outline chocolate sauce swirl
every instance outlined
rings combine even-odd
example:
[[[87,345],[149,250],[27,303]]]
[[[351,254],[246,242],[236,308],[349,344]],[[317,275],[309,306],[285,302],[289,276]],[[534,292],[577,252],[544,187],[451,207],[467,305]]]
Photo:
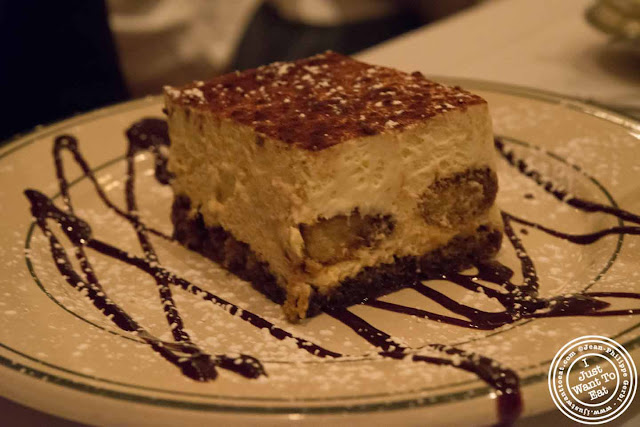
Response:
[[[344,358],[341,354],[299,337],[277,326],[258,315],[229,302],[172,273],[163,267],[150,239],[151,234],[170,240],[169,236],[145,225],[138,213],[135,188],[135,155],[145,151],[154,155],[155,175],[160,184],[168,184],[173,176],[167,171],[166,148],[169,144],[166,121],[149,117],[135,123],[125,132],[129,143],[126,155],[127,173],[125,187],[126,209],[121,209],[110,200],[92,172],[73,136],[63,135],[55,139],[53,151],[56,173],[64,207],[58,208],[52,200],[37,190],[25,190],[36,223],[48,239],[51,253],[59,272],[70,286],[87,296],[96,308],[120,329],[134,334],[188,377],[198,381],[214,380],[221,368],[251,379],[268,374],[260,361],[249,355],[208,354],[194,342],[186,331],[172,292],[176,288],[199,297],[256,328],[266,330],[276,340],[293,339],[299,350],[320,358]],[[640,308],[629,310],[608,310],[611,304],[600,298],[640,299],[640,294],[623,292],[585,292],[544,299],[538,296],[540,284],[534,263],[513,227],[514,223],[537,229],[555,238],[563,239],[575,244],[587,245],[612,234],[640,234],[639,226],[619,226],[584,235],[567,234],[503,212],[502,216],[508,241],[515,250],[523,276],[522,284],[513,283],[514,271],[494,260],[476,265],[477,274],[469,275],[453,271],[423,272],[418,280],[405,285],[458,315],[453,317],[379,300],[366,301],[370,307],[419,317],[461,327],[482,330],[492,330],[526,319],[571,316],[614,316],[640,313]],[[346,308],[326,309],[328,315],[341,322],[373,346],[378,357],[455,367],[473,373],[497,391],[498,418],[503,425],[511,424],[523,410],[517,374],[486,357],[442,344],[430,343],[418,349],[406,347]],[[168,342],[155,337],[111,299],[99,280],[86,253],[87,248],[143,271],[155,280],[159,300],[174,341]],[[129,222],[143,251],[143,257],[132,255],[117,247],[94,238],[90,224],[75,215],[61,155],[62,151],[69,151],[93,186],[104,205]],[[600,212],[640,226],[640,216],[612,207],[570,196],[505,148],[504,141],[496,139],[496,149],[508,163],[560,201],[584,212]],[[487,312],[460,303],[429,286],[429,280],[446,280],[473,292],[481,292],[500,303],[505,310],[497,312]],[[49,225],[50,221],[58,224],[60,230],[70,242],[80,266],[79,273],[73,266],[66,251]],[[497,285],[498,290],[481,282]]]

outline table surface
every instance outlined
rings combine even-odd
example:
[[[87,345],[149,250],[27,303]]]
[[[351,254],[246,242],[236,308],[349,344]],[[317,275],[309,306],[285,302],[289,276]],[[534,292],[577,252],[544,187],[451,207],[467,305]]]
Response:
[[[428,75],[473,78],[532,87],[590,100],[632,113],[640,112],[640,55],[620,48],[586,23],[584,13],[592,0],[489,0],[473,8],[370,49],[358,55],[361,59],[410,71],[419,70]],[[0,398],[0,424],[27,426],[44,425],[58,427],[71,427],[79,424],[57,418]],[[519,426],[554,425],[574,425],[557,410],[550,413],[519,421]],[[640,425],[640,403],[638,399],[623,416],[608,425],[625,426]]]
[[[363,60],[391,66],[408,71],[419,70],[428,75],[436,75],[472,78],[532,87],[617,107],[640,109],[640,46],[634,50],[610,40],[608,36],[590,26],[585,19],[585,11],[595,0],[490,0],[475,7],[367,50],[358,56]]]

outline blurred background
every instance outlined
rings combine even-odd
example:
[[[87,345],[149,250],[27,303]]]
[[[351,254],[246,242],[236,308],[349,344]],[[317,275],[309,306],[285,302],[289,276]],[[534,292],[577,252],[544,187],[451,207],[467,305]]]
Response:
[[[0,0],[0,89],[6,112],[0,120],[0,141],[44,124],[117,102],[160,93],[163,84],[178,85],[196,79],[206,79],[234,69],[246,69],[279,60],[293,60],[330,49],[346,54],[367,50],[359,57],[365,61],[380,62],[408,71],[420,70],[430,75],[465,77],[528,86],[578,97],[640,118],[640,0],[63,0]],[[0,398],[0,425],[12,417],[15,425],[77,426],[72,422],[50,417]],[[574,425],[555,413],[521,421],[519,426]],[[609,425],[638,426],[639,405]],[[383,42],[401,35],[406,36],[379,46]]]
[[[150,94],[159,94],[164,84],[178,85],[196,79],[206,79],[231,70],[251,68],[278,60],[290,60],[304,57],[330,49],[346,54],[351,54],[474,5],[478,0],[431,1],[427,0],[198,0],[69,0],[65,1],[26,0],[0,2],[0,37],[4,45],[0,70],[1,93],[6,101],[8,117],[0,122],[0,140],[33,127],[106,105]]]
[[[420,70],[429,76],[465,77],[528,86],[576,97],[640,118],[640,0],[219,0],[22,0],[18,1],[0,0],[0,92],[5,100],[5,113],[0,123],[0,142],[34,127],[107,105],[160,92],[163,85],[179,85],[196,79],[201,80],[236,69],[247,69],[278,60],[290,60],[308,56],[330,49],[345,54],[366,51],[358,58],[408,71]]]

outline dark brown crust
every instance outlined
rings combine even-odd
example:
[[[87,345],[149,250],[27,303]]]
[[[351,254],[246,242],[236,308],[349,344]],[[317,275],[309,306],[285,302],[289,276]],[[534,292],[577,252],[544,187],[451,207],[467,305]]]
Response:
[[[181,88],[166,87],[165,92],[169,101],[166,106],[168,114],[172,114],[175,108],[183,107],[237,122],[249,126],[259,133],[306,150],[321,150],[353,138],[378,134],[391,130],[401,130],[410,125],[447,111],[464,109],[468,106],[485,103],[482,98],[456,87],[449,87],[429,81],[419,72],[409,74],[385,67],[370,65],[333,52],[326,53],[302,60],[285,63],[279,62],[255,69],[223,75],[206,82],[195,82]]]
[[[472,236],[457,236],[444,247],[419,257],[407,257],[397,258],[394,263],[373,267],[367,267],[354,277],[345,279],[328,294],[323,294],[313,288],[306,317],[312,317],[322,312],[325,307],[341,307],[353,305],[392,292],[418,280],[420,276],[418,272],[439,271],[458,271],[479,261],[488,259],[494,256],[500,248],[503,232],[482,224]],[[220,227],[207,228],[199,215],[194,218],[190,217],[190,200],[184,196],[177,196],[172,207],[172,220],[175,226],[174,238],[190,249],[196,251],[220,264],[239,277],[250,282],[254,288],[261,292],[278,304],[283,304],[286,298],[285,290],[278,286],[266,263],[258,261],[248,245],[238,241],[229,233]]]
[[[206,227],[202,218],[199,214],[194,218],[189,217],[191,206],[190,200],[184,196],[176,197],[172,206],[171,219],[174,225],[173,238],[188,248],[195,251],[220,264],[242,279],[248,281],[258,290],[267,296],[273,301],[279,304],[284,303],[286,296],[285,291],[277,283],[274,276],[270,272],[267,264],[257,259],[247,244],[239,241],[221,227]]]
[[[444,247],[419,257],[411,256],[396,258],[394,264],[385,264],[374,267],[367,267],[354,277],[345,279],[327,295],[314,291],[310,298],[307,317],[312,317],[322,312],[325,307],[344,307],[352,305],[390,293],[425,277],[424,273],[431,272],[459,271],[470,266],[479,261],[487,260],[495,255],[501,246],[502,232],[482,224],[473,236],[457,236]]]

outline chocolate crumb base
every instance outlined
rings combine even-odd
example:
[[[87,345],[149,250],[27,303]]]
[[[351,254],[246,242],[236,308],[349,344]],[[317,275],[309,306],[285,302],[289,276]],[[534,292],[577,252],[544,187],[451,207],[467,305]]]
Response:
[[[456,236],[446,245],[431,252],[418,256],[395,257],[394,263],[365,268],[355,276],[344,280],[326,295],[320,293],[315,290],[310,297],[307,317],[312,317],[322,312],[325,307],[343,307],[361,303],[369,299],[374,299],[400,289],[425,277],[425,273],[432,272],[458,271],[468,268],[477,263],[491,258],[497,253],[501,245],[502,237],[502,232],[487,225],[480,225],[474,235]]]
[[[186,247],[197,252],[221,265],[240,278],[251,283],[254,288],[264,294],[275,303],[283,304],[286,299],[286,291],[278,285],[275,278],[269,270],[267,263],[260,261],[247,244],[239,241],[221,227],[206,227],[201,215],[197,214],[195,218],[189,216],[191,209],[191,202],[187,196],[176,196],[172,205],[171,218],[174,225],[173,238]]]
[[[365,268],[355,276],[344,280],[325,294],[312,287],[306,318],[322,313],[325,307],[343,307],[361,303],[395,291],[423,277],[425,272],[459,271],[476,263],[493,257],[499,249],[502,241],[502,231],[487,225],[480,225],[473,235],[456,236],[447,245],[421,256],[410,256],[396,258],[394,263]],[[190,218],[191,204],[187,196],[176,196],[172,207],[171,218],[174,225],[174,238],[185,246],[220,264],[238,277],[251,283],[254,288],[278,304],[283,304],[286,299],[286,291],[278,285],[276,280],[269,270],[267,263],[259,260],[247,244],[239,241],[221,227],[207,227],[200,214]]]

